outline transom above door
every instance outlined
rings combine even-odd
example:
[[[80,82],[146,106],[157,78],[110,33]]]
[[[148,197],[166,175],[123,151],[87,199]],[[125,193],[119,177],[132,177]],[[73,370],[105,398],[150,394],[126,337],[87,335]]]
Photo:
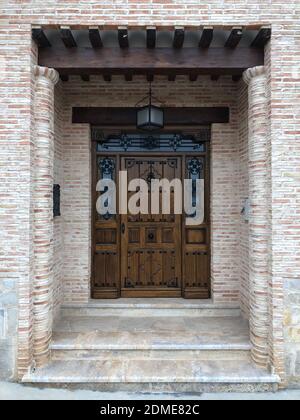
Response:
[[[104,135],[94,143],[93,166],[93,243],[92,298],[143,297],[169,297],[210,298],[209,197],[209,179],[208,144],[204,139],[205,130],[200,137],[193,134],[165,133],[149,135],[141,134]],[[187,226],[185,214],[174,214],[174,188],[170,190],[170,214],[163,214],[160,207],[160,214],[108,214],[99,215],[96,210],[96,203],[101,193],[96,191],[97,182],[104,178],[114,180],[119,190],[120,186],[118,176],[120,170],[127,173],[127,185],[134,179],[142,179],[150,186],[153,179],[181,180],[198,178],[204,180],[204,220],[201,225]],[[149,188],[148,198],[149,210],[151,207],[151,188]],[[159,201],[162,202],[162,189],[159,193]],[[128,201],[135,192],[128,192]]]

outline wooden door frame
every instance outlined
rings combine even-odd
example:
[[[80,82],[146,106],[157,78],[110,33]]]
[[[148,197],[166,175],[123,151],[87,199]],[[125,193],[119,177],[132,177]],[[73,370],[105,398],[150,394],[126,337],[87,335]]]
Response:
[[[159,156],[180,156],[182,159],[182,171],[185,157],[187,156],[204,155],[206,158],[205,189],[207,192],[207,199],[205,202],[205,211],[208,216],[207,222],[208,226],[207,233],[208,231],[208,281],[209,285],[208,290],[208,296],[199,297],[205,299],[210,299],[212,294],[211,269],[211,225],[210,174],[211,166],[210,145],[210,141],[206,141],[206,153],[196,152],[198,153],[188,152],[168,152],[160,153]],[[96,212],[94,208],[96,189],[94,184],[96,167],[96,157],[101,154],[96,152],[97,140],[92,141],[91,156],[91,169],[92,173],[91,192],[92,207],[91,224],[91,273],[90,277],[91,299],[98,299],[97,294],[93,289],[95,272],[94,274],[95,226],[95,220]],[[101,291],[101,299],[105,293],[105,298],[121,298],[121,287],[121,246],[120,229],[118,229],[117,237],[119,253],[118,257],[119,259],[118,288],[117,293],[111,292],[106,293]],[[151,156],[159,153],[150,150],[139,152],[113,152],[101,153],[107,156],[111,155],[118,156],[117,165],[118,171],[120,168],[121,156],[136,156]],[[182,132],[185,134],[198,132],[199,126],[189,125],[191,126],[170,126],[159,131],[162,132]],[[103,133],[128,132],[132,134],[141,132],[132,126],[112,127],[104,126]],[[183,258],[185,238],[183,237],[185,229],[184,218],[181,216],[181,249],[181,271],[183,268]],[[183,279],[181,279],[181,284],[180,295],[174,297],[194,298],[193,293],[183,296]],[[121,216],[117,213],[117,224],[121,225]],[[132,297],[129,291],[125,297],[128,298]],[[118,195],[117,193],[117,207],[118,205]],[[204,127],[208,128],[207,123]],[[102,127],[96,126],[100,129]]]

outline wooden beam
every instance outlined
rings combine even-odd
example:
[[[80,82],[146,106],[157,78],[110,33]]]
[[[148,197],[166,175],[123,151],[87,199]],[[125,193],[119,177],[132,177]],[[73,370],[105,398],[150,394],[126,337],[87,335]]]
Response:
[[[119,45],[121,49],[125,49],[129,47],[128,31],[127,27],[119,27],[118,30],[118,39]]]
[[[271,28],[269,27],[262,27],[259,31],[256,37],[253,42],[252,41],[251,47],[258,48],[263,48],[271,38]]]
[[[232,28],[231,32],[225,44],[225,47],[228,48],[236,48],[241,40],[243,35],[243,31],[242,27],[235,27],[233,28]]]
[[[112,75],[110,74],[103,74],[103,77],[104,81],[109,82],[113,81],[112,80]]]
[[[243,75],[236,75],[232,76],[232,81],[235,82],[239,82],[241,80],[242,76]]]
[[[90,27],[89,30],[89,36],[90,42],[93,48],[97,49],[103,47],[103,45],[99,29],[98,27]]]
[[[44,30],[40,27],[33,27],[32,30],[32,36],[33,40],[37,43],[38,47],[41,48],[51,47],[51,44],[45,34]]]
[[[168,81],[171,82],[175,82],[176,78],[176,74],[172,73],[173,74],[169,74],[168,77]]]
[[[211,80],[214,81],[218,81],[220,77],[220,75],[211,75]]]
[[[214,31],[213,27],[204,27],[202,31],[201,37],[199,43],[199,47],[204,49],[209,48],[213,39],[213,35]]]
[[[77,45],[72,33],[71,29],[68,27],[62,27],[61,26],[60,31],[61,38],[66,48],[73,48],[77,47]]]
[[[151,49],[156,47],[156,28],[154,27],[147,27],[146,30],[147,44],[147,48]]]
[[[62,82],[68,82],[69,80],[69,76],[67,75],[60,75],[60,78]]]
[[[178,49],[182,48],[183,46],[185,35],[185,29],[182,27],[175,27],[174,32],[173,44],[173,48]]]
[[[83,74],[82,76],[81,74],[81,77],[82,81],[87,82],[91,81],[90,80],[90,76],[88,75]]]
[[[124,74],[126,71],[135,74],[163,74],[167,75],[171,72],[177,74],[186,74],[194,72],[198,74],[240,74],[248,68],[258,66],[264,64],[264,52],[262,49],[250,48],[228,49],[222,48],[211,48],[203,50],[192,48],[183,48],[179,50],[175,50],[172,48],[157,48],[153,49],[139,48],[131,48],[126,50],[122,50],[117,48],[108,48],[94,49],[90,47],[85,48],[81,47],[69,49],[61,47],[41,49],[39,56],[39,65],[56,69],[62,74]]]
[[[225,107],[208,108],[204,107],[188,107],[184,108],[164,108],[165,126],[180,126],[199,125],[215,123],[228,123],[230,115],[229,108]],[[71,111],[73,112],[72,121],[74,123],[87,123],[95,125],[108,126],[136,126],[136,108],[126,108],[122,107],[112,108],[103,107],[85,108],[75,108]]]
[[[133,74],[131,73],[125,73],[125,80],[129,82],[133,80]]]
[[[154,74],[150,73],[148,73],[146,77],[148,83],[149,82],[153,82],[154,80]]]
[[[189,76],[189,81],[192,82],[193,82],[197,81],[198,77],[198,74],[194,73],[191,73]]]

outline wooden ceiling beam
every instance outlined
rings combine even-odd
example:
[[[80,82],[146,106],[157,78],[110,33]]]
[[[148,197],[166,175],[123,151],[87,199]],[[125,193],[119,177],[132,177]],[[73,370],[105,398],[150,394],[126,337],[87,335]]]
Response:
[[[256,37],[253,42],[252,41],[251,47],[256,48],[263,48],[271,38],[271,28],[269,27],[262,27],[259,31]]]
[[[51,47],[51,43],[49,41],[42,27],[33,27],[32,30],[32,36],[33,40],[37,43],[38,47],[41,48]]]
[[[215,123],[228,123],[230,118],[229,107],[197,107],[169,108],[164,108],[165,125],[173,126],[192,125],[199,125]],[[121,107],[113,108],[105,107],[79,108],[75,107],[72,111],[73,112],[72,119],[72,123],[87,123],[95,125],[110,126],[136,125],[136,107],[129,108]]]
[[[82,81],[87,82],[91,81],[90,80],[90,76],[85,74],[81,75],[81,77]]]
[[[105,82],[111,82],[112,80],[112,75],[110,74],[103,74],[103,78]]]
[[[241,40],[243,35],[243,28],[241,27],[235,27],[233,28],[232,28],[231,32],[225,44],[226,49],[227,48],[231,48],[233,49],[237,47]]]
[[[121,49],[125,49],[129,47],[129,44],[128,31],[127,27],[119,27],[118,30],[118,39],[119,45]]]
[[[211,80],[214,81],[218,81],[220,77],[220,75],[211,75]]]
[[[125,80],[125,81],[130,82],[133,80],[133,74],[131,72],[127,72],[127,74],[126,72],[124,76]]]
[[[147,27],[146,30],[146,40],[147,48],[150,49],[155,48],[156,44],[156,27]]]
[[[103,47],[103,43],[101,37],[100,32],[98,27],[90,27],[89,30],[89,36],[90,42],[93,48],[97,49]]]
[[[185,30],[184,27],[175,27],[174,32],[173,44],[173,48],[178,49],[182,48],[184,43],[185,34]]]
[[[150,73],[148,73],[146,77],[147,81],[148,82],[152,83],[154,80],[154,74]]]
[[[232,81],[235,82],[239,82],[241,80],[242,76],[243,75],[236,75],[232,76]]]
[[[60,75],[60,78],[62,82],[68,82],[69,80],[69,76],[67,75]]]
[[[205,49],[209,48],[213,39],[214,31],[213,27],[204,27],[202,31],[201,37],[199,43],[199,48],[201,48]]]
[[[193,82],[197,81],[198,77],[198,74],[194,73],[191,73],[189,76],[189,81],[192,82]]]
[[[172,73],[173,74],[169,74],[168,77],[168,81],[171,82],[175,82],[176,78],[176,74]]]
[[[251,48],[240,48],[236,49],[218,48],[210,48],[206,50],[202,50],[191,48],[183,48],[176,51],[172,48],[157,48],[153,49],[139,48],[131,48],[127,50],[121,50],[117,48],[104,48],[100,49],[86,48],[81,47],[68,49],[62,47],[58,48],[51,48],[41,49],[39,55],[39,65],[57,69],[62,74],[123,74],[126,72],[131,72],[135,74],[170,74],[170,72],[177,74],[187,74],[191,73],[204,74],[240,74],[248,68],[258,66],[264,64],[264,53],[263,49]]]
[[[70,27],[63,26],[61,27],[60,28],[60,32],[61,38],[66,48],[68,48],[68,49],[77,47],[77,44],[75,40],[72,32],[70,28]]]

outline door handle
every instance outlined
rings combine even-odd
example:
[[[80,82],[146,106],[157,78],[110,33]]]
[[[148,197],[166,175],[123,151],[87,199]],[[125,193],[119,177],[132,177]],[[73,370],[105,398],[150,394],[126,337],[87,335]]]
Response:
[[[121,229],[122,234],[126,233],[125,232],[125,224],[123,223],[122,222]]]

